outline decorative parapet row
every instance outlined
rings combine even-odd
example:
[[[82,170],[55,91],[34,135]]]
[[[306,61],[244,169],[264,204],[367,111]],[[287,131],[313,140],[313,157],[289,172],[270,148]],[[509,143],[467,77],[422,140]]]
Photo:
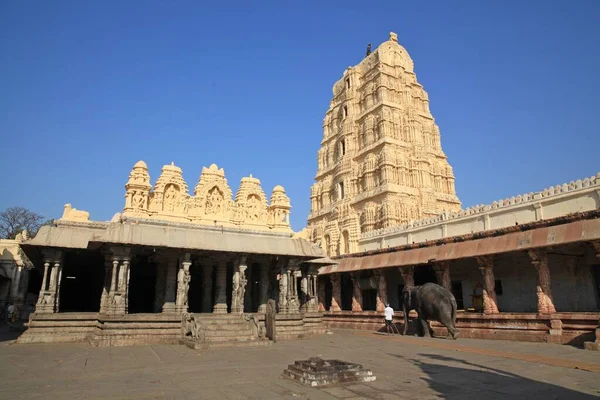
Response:
[[[274,186],[269,203],[258,179],[251,176],[242,178],[239,189],[234,199],[223,170],[214,164],[207,168],[203,167],[201,175],[192,195],[188,194],[188,186],[183,178],[181,169],[173,164],[163,166],[162,173],[152,187],[146,162],[140,161],[134,165],[125,187],[125,205],[122,214],[113,216],[113,222],[134,219],[147,222],[162,221],[235,228],[248,230],[281,232],[292,234],[289,218],[291,206],[290,200],[282,186]],[[88,212],[75,209],[67,203],[62,217],[57,223],[91,223]]]
[[[471,233],[476,230],[480,230],[497,229],[511,225],[544,219],[544,209],[549,209],[552,215],[545,215],[546,219],[553,218],[576,212],[596,209],[600,203],[600,172],[595,176],[550,187],[538,192],[532,192],[500,200],[487,205],[477,205],[455,213],[444,213],[432,218],[412,221],[407,224],[377,230],[361,234],[360,240],[370,240],[400,233],[408,233],[422,230],[426,228],[436,228],[445,224],[446,228],[438,229],[425,239],[430,240],[437,239],[436,235],[446,237],[456,234]],[[464,227],[456,227],[456,232],[452,231],[452,226],[464,220],[473,220],[474,218],[479,220],[481,229],[471,223]],[[523,218],[519,221],[518,210],[528,209],[529,218],[523,214]],[[587,193],[591,190],[595,190],[597,199],[591,198]],[[506,218],[513,210],[516,214]],[[582,194],[581,198],[576,194]]]

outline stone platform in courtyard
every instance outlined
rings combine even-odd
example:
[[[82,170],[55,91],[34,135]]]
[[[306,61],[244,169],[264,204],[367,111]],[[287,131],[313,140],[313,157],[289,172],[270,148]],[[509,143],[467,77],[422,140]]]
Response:
[[[363,369],[363,365],[333,359],[329,360],[325,360],[318,357],[314,357],[301,361],[297,361],[291,365],[282,373],[286,377],[312,387],[328,387],[340,384],[350,384],[364,382],[371,382],[377,380],[370,369]]]

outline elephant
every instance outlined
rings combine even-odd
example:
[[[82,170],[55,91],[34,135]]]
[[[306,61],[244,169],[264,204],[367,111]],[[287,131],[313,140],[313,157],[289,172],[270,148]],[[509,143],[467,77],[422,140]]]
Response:
[[[445,326],[454,340],[458,337],[458,332],[456,328],[456,322],[457,304],[454,296],[450,291],[443,287],[434,283],[426,283],[422,285],[406,287],[403,290],[403,306],[404,322],[403,335],[406,335],[409,319],[408,313],[414,308],[418,314],[419,326],[423,331],[424,336],[428,337],[433,336],[433,331],[429,326],[428,320],[436,320]]]

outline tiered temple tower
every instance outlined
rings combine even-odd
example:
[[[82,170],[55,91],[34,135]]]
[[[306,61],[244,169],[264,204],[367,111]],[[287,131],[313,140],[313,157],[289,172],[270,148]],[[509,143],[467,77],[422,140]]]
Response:
[[[368,55],[356,66],[347,68],[342,78],[333,85],[333,98],[324,120],[321,147],[318,152],[316,182],[311,189],[311,212],[308,219],[308,233],[312,242],[319,242],[329,256],[333,256],[358,251],[358,240],[361,233],[397,225],[447,212],[460,211],[461,205],[455,191],[455,177],[441,146],[439,130],[429,109],[429,96],[417,81],[412,60],[405,49],[398,44],[397,35],[391,31],[389,39]]]

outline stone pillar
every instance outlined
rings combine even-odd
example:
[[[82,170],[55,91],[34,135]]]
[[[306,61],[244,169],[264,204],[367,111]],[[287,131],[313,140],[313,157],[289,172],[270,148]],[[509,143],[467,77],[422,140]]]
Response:
[[[362,292],[359,286],[359,282],[360,272],[352,272],[350,274],[353,285],[352,309],[352,311],[363,311],[362,306]]]
[[[176,313],[188,313],[188,295],[189,287],[191,279],[190,268],[192,263],[191,260],[191,254],[188,252],[183,255],[182,260],[180,264],[177,279],[176,311]]]
[[[402,276],[404,284],[404,287],[411,287],[415,286],[414,281],[414,267],[412,266],[408,266],[406,267],[399,267],[399,270]]]
[[[342,306],[341,297],[341,274],[335,273],[329,275],[332,285],[332,297],[330,311],[337,312],[341,311],[341,304]]]
[[[104,264],[104,280],[102,290],[100,308],[100,313],[106,313],[108,309],[109,301],[109,297],[111,286],[111,278],[112,274],[111,274],[113,266],[110,258],[108,254],[104,254],[105,259]]]
[[[376,312],[383,312],[385,308],[387,301],[387,283],[385,273],[383,270],[373,270],[374,275],[378,281],[378,285],[376,305]]]
[[[106,298],[104,309],[106,313],[113,314],[126,314],[128,311],[128,298],[129,288],[130,266],[131,253],[130,248],[126,247],[115,246],[110,248],[110,253],[106,254],[112,264],[112,268],[110,290]]]
[[[265,263],[260,263],[260,304],[258,310],[259,313],[265,313],[267,307],[269,288],[269,264]]]
[[[233,313],[240,314],[244,313],[245,297],[245,292],[247,281],[246,277],[247,263],[247,256],[240,256],[234,267],[232,287],[232,299],[231,312]]]
[[[326,287],[324,281],[324,279],[328,279],[326,277],[319,282],[318,276],[315,276],[315,285],[317,285],[318,300],[318,312],[322,312],[326,311]]]
[[[320,311],[321,298],[320,294],[318,290],[318,269],[315,267],[311,267],[308,271],[309,281],[308,279],[309,289],[309,312],[316,312]]]
[[[479,266],[479,269],[483,277],[483,309],[484,314],[492,314],[499,313],[497,303],[497,299],[495,291],[495,279],[493,269],[493,260],[492,256],[485,256],[483,257],[477,257],[476,260]]]
[[[288,282],[287,310],[288,313],[295,313],[299,312],[300,305],[298,300],[297,279],[301,276],[301,272],[298,269],[298,267],[294,261],[290,261],[287,268]]]
[[[172,255],[167,257],[166,272],[166,277],[164,297],[164,302],[162,310],[163,313],[167,313],[176,312],[176,290],[177,284],[178,262],[177,258]]]
[[[599,318],[598,323],[598,324],[595,330],[595,341],[591,342],[584,342],[584,348],[588,350],[591,350],[600,351],[600,320]],[[593,247],[595,251],[596,257],[596,258],[600,260],[600,241],[596,241],[598,242],[592,242]]]
[[[224,314],[227,313],[226,285],[227,266],[225,260],[219,260],[217,265],[216,276],[216,297],[215,304],[213,310],[214,313]]]
[[[286,313],[288,308],[288,280],[289,276],[286,268],[282,266],[279,271],[279,312]]]
[[[557,313],[553,302],[551,287],[551,279],[548,264],[547,252],[541,250],[530,250],[528,253],[532,263],[537,272],[537,283],[536,287],[538,308],[538,314],[548,314]]]
[[[309,285],[309,278],[305,267],[301,272],[300,281],[300,286],[301,292],[299,297],[300,301],[301,311],[308,311],[309,304],[308,303],[310,298]]]
[[[450,275],[449,262],[444,261],[444,262],[435,263],[433,267],[436,274],[437,281],[439,285],[445,288],[451,292],[451,282]]]
[[[21,278],[23,267],[22,265],[15,265],[15,270],[13,278],[11,282],[10,291],[10,297],[14,304],[20,302],[19,295],[19,286]]]
[[[36,306],[36,313],[56,313],[59,309],[59,278],[62,277],[62,252],[53,250],[43,250],[44,270],[44,274],[42,286],[40,292]]]
[[[212,274],[213,268],[212,264],[203,267],[203,279],[202,286],[203,284],[202,303],[202,312],[206,313],[210,313],[213,311],[212,294]]]

